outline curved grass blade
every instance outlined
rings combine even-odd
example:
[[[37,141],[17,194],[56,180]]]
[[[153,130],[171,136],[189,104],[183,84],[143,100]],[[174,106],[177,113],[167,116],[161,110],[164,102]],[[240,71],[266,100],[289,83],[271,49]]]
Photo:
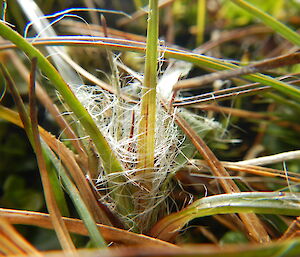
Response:
[[[145,43],[141,42],[119,39],[100,37],[69,36],[67,37],[59,37],[43,39],[34,39],[33,45],[64,45],[98,47],[106,47],[112,50],[123,51],[130,51],[144,53],[145,49]],[[223,70],[231,70],[238,69],[240,66],[231,63],[226,61],[192,52],[166,47],[160,47],[159,50],[166,58],[172,58],[192,63],[204,69]],[[293,98],[299,101],[300,99],[300,90],[297,88],[287,83],[278,80],[269,76],[258,73],[257,74],[243,75],[242,78],[253,82],[257,82],[271,87],[279,91],[283,94]],[[15,46],[3,43],[5,44],[0,45],[0,50],[12,48]],[[2,33],[0,29],[0,35]]]
[[[38,61],[38,65],[42,72],[46,74],[49,79],[60,93],[63,97],[66,102],[77,117],[80,121],[86,131],[93,140],[103,162],[103,166],[107,172],[120,171],[123,169],[120,163],[115,156],[107,142],[99,130],[91,117],[86,110],[75,96],[68,86],[64,81],[60,75],[55,69],[51,63],[34,47],[29,43],[20,35],[14,31],[2,22],[0,22],[0,35],[9,40],[19,48],[25,52],[30,58],[36,57]]]
[[[220,184],[226,193],[238,193],[241,191],[232,179],[231,179],[229,174],[225,168],[222,164],[213,153],[200,136],[195,133],[195,132],[187,122],[183,116],[178,113],[175,118],[178,125],[182,130],[189,138],[198,151],[204,159],[210,168],[212,173],[219,178]],[[241,212],[239,215],[245,226],[251,238],[258,242],[265,243],[270,241],[269,235],[261,223],[258,217],[253,213],[246,214]]]
[[[74,113],[92,140],[100,156],[104,169],[107,173],[120,172],[124,169],[121,164],[110,147],[110,146],[100,131],[90,115],[73,93],[61,76],[49,61],[41,53],[38,49],[37,49],[20,35],[2,22],[0,22],[0,35],[10,41],[23,51],[31,58],[37,58],[38,65],[41,70],[49,79],[62,96],[70,108]],[[120,211],[126,215],[129,211],[125,209],[131,208],[132,204],[132,200],[128,197],[122,197],[123,192],[119,193],[114,191],[113,198],[119,198],[115,201],[121,206],[126,206],[126,208],[120,208]],[[123,177],[119,176],[115,178],[117,183],[123,183]]]
[[[107,242],[114,242],[127,245],[149,245],[159,247],[172,248],[179,249],[179,247],[167,242],[162,241],[145,235],[139,234],[109,226],[101,224],[97,224],[97,227]],[[15,224],[24,224],[37,226],[52,229],[53,227],[51,223],[49,215],[45,213],[36,212],[10,209],[0,208],[0,216],[5,217],[10,223]],[[82,235],[88,235],[88,231],[86,230],[82,221],[77,219],[71,218],[63,217],[68,229],[70,232]]]
[[[79,214],[87,228],[88,231],[95,246],[104,246],[105,242],[102,237],[97,228],[94,219],[90,213],[89,209],[82,199],[79,193],[77,188],[68,176],[63,167],[58,167],[57,170],[75,206]],[[17,113],[13,111],[2,106],[0,106],[0,117],[3,119],[22,127],[22,123]],[[57,163],[54,158],[53,154],[49,148],[50,147],[43,142],[44,149],[47,154],[52,161],[54,165]],[[45,131],[40,128],[41,135],[45,137]]]
[[[234,3],[243,9],[262,21],[264,24],[271,28],[278,33],[283,37],[294,44],[298,46],[300,46],[300,35],[276,19],[265,12],[264,12],[258,8],[246,1],[242,0],[230,0]]]
[[[243,192],[239,193],[224,194],[212,196],[199,199],[181,211],[177,212],[165,217],[156,224],[150,234],[163,240],[169,240],[177,234],[180,229],[190,221],[195,218],[219,214],[238,213],[250,213],[273,214],[295,216],[300,216],[300,193],[265,192]]]

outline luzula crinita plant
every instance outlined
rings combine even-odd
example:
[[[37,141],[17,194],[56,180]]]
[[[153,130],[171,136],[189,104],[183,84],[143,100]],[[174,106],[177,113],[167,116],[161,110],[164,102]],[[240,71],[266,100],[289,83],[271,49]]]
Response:
[[[184,114],[194,129],[203,135],[210,131],[220,130],[220,125],[215,122],[178,109],[166,110],[165,106],[171,98],[173,85],[182,73],[186,73],[186,68],[182,69],[180,65],[169,74],[162,72],[158,75],[157,68],[158,59],[162,59],[162,56],[158,56],[158,12],[157,1],[150,1],[150,5],[145,75],[143,83],[133,77],[130,83],[119,89],[120,95],[111,93],[92,85],[82,85],[80,77],[68,66],[66,62],[62,62],[61,56],[67,54],[58,48],[46,48],[50,55],[55,56],[54,61],[66,81],[81,103],[88,111],[119,161],[122,169],[114,171],[109,171],[100,163],[98,169],[98,178],[93,178],[96,186],[100,193],[99,201],[104,202],[117,213],[126,225],[136,231],[147,231],[157,220],[168,212],[168,204],[166,200],[173,187],[171,178],[182,164],[193,154],[194,150],[184,135],[176,125],[174,117],[178,111]],[[20,4],[38,33],[39,37],[52,36],[56,34],[46,19],[36,19],[42,14],[33,0],[19,0]],[[141,101],[131,102],[122,99],[121,95],[129,91]],[[118,62],[117,58],[112,58],[113,62]],[[157,84],[157,76],[161,77]],[[29,4],[34,8],[28,8]]]

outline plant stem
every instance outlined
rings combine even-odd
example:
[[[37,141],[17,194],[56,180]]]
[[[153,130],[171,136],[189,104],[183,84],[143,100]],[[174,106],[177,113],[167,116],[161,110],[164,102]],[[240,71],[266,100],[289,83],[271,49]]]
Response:
[[[197,46],[203,43],[204,37],[205,26],[205,22],[206,4],[206,0],[198,0],[198,4],[197,19],[197,36],[196,40],[197,42]]]
[[[109,173],[110,172],[122,171],[123,169],[120,163],[112,151],[108,143],[99,130],[96,125],[92,118],[87,111],[76,97],[60,75],[49,61],[40,52],[17,33],[10,28],[6,25],[0,21],[0,35],[9,40],[26,53],[31,59],[37,56],[38,65],[41,70],[49,79],[62,96],[68,105],[77,117],[84,128],[93,141],[100,155],[103,162],[104,169]]]
[[[155,137],[156,115],[156,96],[157,74],[158,42],[158,31],[159,17],[158,0],[149,0],[149,10],[147,34],[146,52],[146,56],[144,80],[144,87],[142,91],[141,110],[141,120],[139,126],[138,162],[138,168],[143,170],[146,179],[153,172],[154,162]],[[149,185],[144,185],[148,188],[152,186],[148,184]]]
[[[85,38],[81,36],[80,39],[74,37],[66,39],[65,37],[58,37],[54,40],[43,42],[42,40],[36,39],[32,44],[37,46],[44,45],[59,45],[84,46],[96,47],[103,46],[107,48],[112,50],[125,51],[130,51],[142,53],[144,52],[144,44],[134,41],[129,41],[128,40],[129,44],[115,40],[110,38],[108,42],[106,38],[100,37],[94,37],[93,40]],[[179,50],[172,48],[161,48],[160,51],[164,53],[164,58],[172,58],[188,62],[205,69],[224,70],[236,69],[240,67],[240,66],[225,61],[199,54],[187,51]],[[265,75],[258,73],[252,74],[240,76],[244,79],[270,86],[275,89],[279,91],[285,95],[293,98],[298,101],[300,100],[300,90],[296,87],[287,83]],[[9,49],[14,48],[14,46],[7,44],[0,44],[0,50]],[[3,33],[0,26],[0,34]]]
[[[98,231],[96,223],[93,216],[90,212],[89,208],[83,200],[81,195],[79,191],[80,191],[73,182],[68,175],[66,170],[61,164],[61,160],[59,160],[54,154],[47,143],[46,137],[51,138],[52,136],[40,127],[39,128],[40,134],[43,139],[42,143],[43,149],[46,155],[51,160],[57,171],[59,176],[62,180],[67,191],[78,213],[85,225],[90,235],[90,237],[96,248],[97,247],[102,247],[106,246],[105,240],[103,238],[100,232]],[[0,105],[0,118],[12,123],[20,127],[25,127],[21,120],[17,113],[7,108]]]
[[[117,173],[123,171],[123,167],[108,143],[98,128],[91,116],[80,102],[54,67],[42,53],[20,35],[2,22],[0,22],[0,35],[13,43],[27,55],[30,59],[37,58],[37,62],[40,69],[45,74],[62,96],[64,100],[76,116],[85,130],[92,140],[101,158],[103,167],[106,173]],[[123,194],[129,194],[127,188],[125,193],[123,187],[118,193],[117,191],[112,192],[112,197],[117,199],[116,200],[118,207],[125,216],[128,214],[128,210],[132,208],[132,199]],[[123,183],[125,179],[121,176],[116,176],[113,180],[114,183]],[[126,205],[126,209],[122,207]]]

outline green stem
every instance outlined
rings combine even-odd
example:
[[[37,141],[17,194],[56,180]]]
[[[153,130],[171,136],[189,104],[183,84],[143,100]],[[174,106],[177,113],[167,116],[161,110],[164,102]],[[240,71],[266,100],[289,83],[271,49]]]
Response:
[[[2,22],[0,22],[0,35],[10,41],[23,51],[30,59],[37,58],[38,65],[42,72],[45,74],[62,96],[64,100],[76,116],[85,130],[92,140],[101,158],[104,169],[107,173],[123,172],[123,168],[121,164],[110,147],[108,143],[98,128],[91,116],[76,97],[52,64],[44,57],[40,51],[20,35]],[[132,205],[132,200],[128,197],[125,196],[121,197],[122,193],[115,192],[111,194],[113,198],[117,198],[117,203],[119,207],[126,206],[126,209]],[[121,176],[117,176],[113,179],[115,183],[120,183],[124,182],[124,178]],[[125,208],[119,208],[121,209],[125,211]],[[123,215],[127,215],[126,211]]]
[[[144,87],[142,91],[141,110],[141,120],[139,126],[139,135],[140,135],[138,148],[139,160],[138,168],[142,169],[144,173],[150,174],[153,172],[154,162],[155,138],[156,114],[156,96],[157,74],[157,69],[158,65],[157,61],[158,55],[158,33],[159,15],[158,0],[149,0],[149,10],[147,34],[146,52],[146,56],[144,80]]]
[[[32,59],[36,57],[38,61],[38,65],[41,70],[48,78],[59,92],[68,105],[74,113],[86,131],[92,139],[98,151],[103,162],[103,165],[107,173],[121,171],[124,169],[112,151],[108,143],[99,130],[94,122],[92,118],[87,111],[80,102],[75,96],[69,87],[51,63],[43,56],[41,52],[25,40],[23,37],[0,21],[0,35],[13,43],[19,48],[24,51],[29,58]]]
[[[96,223],[93,217],[89,211],[89,209],[82,199],[78,190],[71,179],[69,177],[65,169],[61,164],[61,160],[58,160],[49,147],[43,140],[42,145],[45,155],[48,156],[51,161],[55,167],[57,172],[63,183],[67,191],[77,210],[79,215],[83,221],[90,235],[91,240],[92,240],[96,247],[105,247],[106,243],[97,227]],[[0,118],[12,123],[16,125],[21,127],[23,126],[18,114],[15,112],[7,108],[0,105]]]
[[[198,4],[197,21],[197,45],[198,45],[202,44],[204,39],[205,26],[205,22],[206,4],[206,0],[198,0]]]
[[[116,40],[113,42],[108,42],[106,38],[100,37],[99,38],[95,37],[92,42],[90,39],[84,38],[74,40],[69,38],[67,41],[65,37],[56,37],[58,39],[45,42],[37,39],[33,44],[40,45],[60,45],[83,46],[98,47],[102,46],[112,50],[125,51],[131,51],[135,52],[144,53],[144,44],[134,41],[128,41],[131,43],[121,43]],[[169,58],[186,61],[194,64],[204,69],[225,70],[237,69],[241,67],[240,66],[221,60],[203,55],[181,50],[179,50],[172,48],[161,48],[159,52],[164,53],[164,57]],[[240,76],[243,78],[249,80],[253,82],[258,82],[264,85],[268,85],[279,91],[283,94],[287,96],[292,97],[299,101],[300,99],[300,90],[292,85],[268,76],[258,73],[254,74]],[[6,44],[2,46],[0,44],[0,50],[9,49],[14,47],[10,45]],[[1,29],[0,34],[1,36]]]

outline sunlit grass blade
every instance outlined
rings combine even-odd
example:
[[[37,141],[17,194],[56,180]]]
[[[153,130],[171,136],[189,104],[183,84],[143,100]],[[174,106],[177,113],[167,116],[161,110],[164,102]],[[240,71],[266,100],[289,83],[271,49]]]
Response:
[[[217,214],[240,213],[250,213],[273,214],[296,216],[300,216],[300,209],[299,194],[295,193],[267,192],[242,192],[240,193],[224,194],[201,198],[190,205],[183,210],[165,217],[154,226],[151,233],[154,236],[164,240],[169,240],[176,235],[183,226],[193,219]]]
[[[153,172],[154,164],[155,137],[156,117],[156,103],[157,105],[156,95],[158,58],[158,31],[159,17],[158,0],[149,0],[149,11],[147,35],[145,68],[141,102],[141,119],[139,125],[138,156],[138,168],[141,169],[145,176],[151,178],[151,173]],[[151,180],[148,185],[144,185],[151,191]]]
[[[76,116],[85,130],[92,140],[100,156],[104,169],[107,173],[120,172],[124,170],[120,162],[115,155],[107,141],[98,128],[93,119],[68,86],[60,75],[46,57],[43,56],[40,51],[39,51],[20,35],[5,24],[0,21],[0,35],[9,40],[26,53],[31,58],[37,58],[39,68],[49,79],[60,93],[64,100]],[[125,216],[127,213],[126,209],[131,208],[132,202],[130,198],[126,197],[121,197],[124,193],[118,193],[116,192],[111,195],[118,198],[116,201],[119,206],[127,206],[125,209],[120,207],[120,211],[125,211]],[[120,175],[114,180],[118,180],[116,182],[122,183],[123,179]]]
[[[99,37],[94,37],[91,41],[91,37],[79,37],[69,36],[67,37],[58,37],[49,39],[36,39],[33,45],[58,45],[87,46],[94,47],[99,46],[106,47],[113,50],[126,51],[130,51],[144,53],[145,49],[145,43],[141,42],[133,41]],[[160,54],[164,53],[164,57],[177,59],[192,63],[204,69],[223,70],[227,70],[238,69],[240,66],[231,63],[227,61],[187,51],[167,47],[165,48],[159,48]],[[300,90],[297,88],[287,83],[280,81],[275,78],[265,75],[257,73],[257,74],[244,75],[241,77],[253,82],[257,82],[271,87],[290,97],[292,97],[296,100],[300,101]],[[0,44],[0,50],[12,48],[14,47],[9,44]]]
[[[26,27],[24,31],[24,37],[27,37],[27,33],[30,28],[33,27],[37,33],[38,37],[57,36],[53,28],[49,23],[47,19],[45,18],[43,13],[35,1],[31,0],[17,0],[18,4],[28,18],[29,22]],[[56,47],[51,49],[51,48],[46,47],[46,49],[51,56],[54,63],[55,63],[56,67],[61,75],[67,83],[76,84],[80,84],[81,82],[80,77],[67,65],[61,57],[59,53],[65,54],[66,50],[63,46],[61,47]]]
[[[220,184],[225,192],[230,194],[240,192],[240,190],[233,180],[231,179],[229,174],[225,168],[206,144],[200,136],[196,134],[194,130],[191,127],[181,115],[177,114],[175,118],[177,123],[181,129],[189,138],[200,154],[207,163],[211,170],[213,175],[219,178]],[[256,215],[252,213],[246,214],[241,212],[239,215],[245,226],[249,234],[255,241],[260,242],[265,242],[265,243],[270,241],[269,235]]]
[[[270,15],[263,11],[258,8],[247,1],[243,0],[231,0],[231,1],[251,14],[255,17],[259,19],[266,25],[270,27],[276,32],[278,33],[289,41],[298,46],[300,46],[300,35]]]

